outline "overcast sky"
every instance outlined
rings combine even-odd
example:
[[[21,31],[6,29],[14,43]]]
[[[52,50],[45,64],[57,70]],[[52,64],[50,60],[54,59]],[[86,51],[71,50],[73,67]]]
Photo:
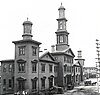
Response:
[[[33,39],[38,41],[42,43],[41,48],[41,50],[45,49],[51,50],[51,45],[55,45],[56,43],[56,36],[55,32],[56,32],[58,27],[58,23],[56,20],[59,16],[58,9],[60,6],[62,1],[63,6],[66,8],[65,14],[67,21],[68,19],[67,26],[67,30],[70,34],[69,35],[69,43],[70,47],[74,53],[76,57],[74,58],[77,58],[77,52],[78,50],[82,50],[82,55],[85,60],[85,66],[95,66],[95,62],[96,62],[95,58],[97,57],[96,52],[96,41],[94,40],[99,39],[100,41],[100,0],[1,0],[0,3],[0,49],[0,60],[9,59],[14,59],[14,49],[15,51],[14,44],[13,45],[12,41],[20,40],[22,39],[23,29],[22,23],[26,20],[27,20],[27,16],[31,22],[33,22],[32,32],[33,36]]]

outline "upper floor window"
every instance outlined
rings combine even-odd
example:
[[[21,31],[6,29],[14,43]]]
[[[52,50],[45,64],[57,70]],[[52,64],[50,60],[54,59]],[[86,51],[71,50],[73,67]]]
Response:
[[[19,55],[25,55],[25,46],[20,46],[19,49]]]
[[[41,64],[41,72],[45,72],[45,64]]]
[[[49,65],[49,72],[52,72],[52,65]]]
[[[0,78],[0,84],[1,82],[1,76]]]
[[[9,72],[12,72],[12,67],[13,69],[12,65],[13,64],[9,64]]]
[[[5,63],[3,66],[3,72],[6,72],[7,68],[7,65]]]
[[[25,63],[18,63],[19,72],[25,72]]]
[[[67,58],[65,55],[64,60],[64,62],[71,63],[73,63],[73,58],[67,56]]]
[[[67,72],[71,73],[72,69],[72,66],[67,66]]]
[[[63,35],[60,35],[60,43],[63,43],[64,42],[64,38]]]
[[[32,62],[32,72],[36,72],[37,70],[37,63],[36,62]]]
[[[67,65],[64,65],[64,72],[68,71],[67,70]]]
[[[3,85],[6,85],[6,79],[3,79]]]
[[[59,57],[54,57],[57,62],[58,58]]]
[[[56,74],[57,70],[57,66],[54,66],[54,71]]]
[[[35,56],[37,55],[37,51],[36,53],[37,50],[37,47],[32,46],[32,55]]]

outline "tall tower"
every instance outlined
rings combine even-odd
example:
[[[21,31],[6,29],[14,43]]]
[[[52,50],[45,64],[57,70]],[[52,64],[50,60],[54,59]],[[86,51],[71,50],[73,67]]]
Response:
[[[29,92],[33,91],[32,90],[32,86],[33,80],[37,80],[35,81],[36,85],[38,83],[37,78],[38,80],[38,68],[39,52],[39,46],[41,43],[34,40],[32,40],[32,22],[31,22],[27,20],[28,21],[24,21],[23,26],[23,36],[22,34],[23,40],[15,41],[12,42],[15,44],[15,61],[14,65],[15,63],[14,69],[15,67],[14,76],[15,74],[14,81],[15,87],[15,91],[21,91],[29,89]]]
[[[58,51],[62,51],[68,48],[69,47],[68,42],[68,36],[69,34],[66,29],[66,25],[67,19],[65,17],[65,9],[62,5],[62,2],[61,5],[59,9],[58,8],[59,14],[59,18],[57,19],[58,23],[58,28],[56,33],[55,31],[57,40],[56,49]]]

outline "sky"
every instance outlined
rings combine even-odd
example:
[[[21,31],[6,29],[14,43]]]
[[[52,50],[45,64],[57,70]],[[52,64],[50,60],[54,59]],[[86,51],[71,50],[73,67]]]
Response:
[[[55,45],[56,43],[56,36],[55,32],[56,32],[58,28],[58,23],[56,19],[60,16],[59,15],[58,9],[60,6],[62,1],[62,5],[66,8],[65,15],[66,19],[68,20],[67,23],[67,30],[70,34],[69,35],[69,45],[76,57],[74,58],[77,58],[77,52],[78,50],[82,50],[82,58],[85,59],[85,66],[87,67],[91,66],[96,66],[96,63],[94,63],[98,60],[94,59],[97,57],[96,52],[96,39],[99,39],[100,41],[100,0],[0,0],[0,60],[10,59],[14,59],[15,49],[15,47],[12,41],[22,40],[23,28],[23,22],[27,20],[27,16],[29,18],[29,22],[30,20],[33,24],[32,29],[33,39],[42,43],[41,48],[41,50],[47,49],[47,50],[51,51],[51,45]]]

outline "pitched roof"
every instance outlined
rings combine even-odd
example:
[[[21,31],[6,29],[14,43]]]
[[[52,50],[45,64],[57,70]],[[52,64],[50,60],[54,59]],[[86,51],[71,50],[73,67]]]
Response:
[[[72,52],[71,48],[68,48],[62,51],[55,51],[52,53],[51,54],[55,55],[59,54],[63,54],[67,55],[74,57],[75,57],[74,53]],[[70,53],[67,52],[70,51]],[[71,55],[70,54],[71,52]]]
[[[39,60],[42,61],[46,61],[50,62],[57,63],[57,60],[56,62],[54,58],[49,51],[44,51],[46,52],[42,52],[40,55]],[[45,58],[46,55],[50,56],[48,57],[50,58]]]

